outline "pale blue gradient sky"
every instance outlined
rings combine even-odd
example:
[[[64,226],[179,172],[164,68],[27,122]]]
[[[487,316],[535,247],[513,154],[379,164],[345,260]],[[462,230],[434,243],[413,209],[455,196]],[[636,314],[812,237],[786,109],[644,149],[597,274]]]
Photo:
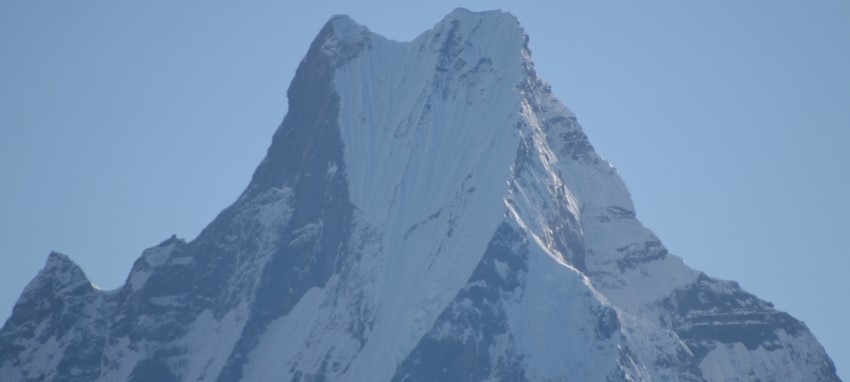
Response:
[[[20,291],[42,266],[50,250],[65,252],[81,265],[94,282],[109,290],[120,285],[140,251],[174,234],[191,240],[216,214],[238,196],[264,154],[272,134],[286,111],[285,91],[297,65],[320,26],[333,14],[343,13],[391,39],[408,40],[432,26],[455,6],[479,10],[501,8],[517,15],[529,34],[537,68],[563,102],[575,111],[596,149],[618,167],[633,195],[640,219],[657,233],[670,250],[712,276],[739,281],[742,286],[806,322],[830,353],[844,379],[850,379],[850,280],[850,247],[847,243],[850,182],[850,1],[713,1],[599,2],[433,1],[410,4],[387,1],[352,2],[336,1],[293,2],[153,1],[131,4],[102,1],[0,1],[0,290],[0,320],[7,318]]]

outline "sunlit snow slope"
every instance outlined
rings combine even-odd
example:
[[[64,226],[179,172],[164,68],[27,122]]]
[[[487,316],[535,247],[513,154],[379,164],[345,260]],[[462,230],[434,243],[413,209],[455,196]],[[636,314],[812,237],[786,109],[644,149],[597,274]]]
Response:
[[[280,380],[303,381],[838,381],[832,362],[804,324],[740,289],[736,283],[717,280],[689,268],[637,220],[627,189],[614,168],[594,151],[572,113],[558,102],[534,70],[526,36],[515,17],[499,11],[475,13],[460,8],[411,42],[393,42],[340,15],[326,23],[302,62],[289,89],[289,111],[244,193],[190,243],[174,237],[142,253],[123,287],[113,291],[98,291],[68,257],[55,253],[24,292],[0,335],[0,381],[261,381]]]

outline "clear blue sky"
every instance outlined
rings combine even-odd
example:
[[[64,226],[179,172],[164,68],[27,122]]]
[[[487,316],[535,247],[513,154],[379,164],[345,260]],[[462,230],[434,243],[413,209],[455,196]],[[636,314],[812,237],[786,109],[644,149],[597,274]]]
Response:
[[[529,34],[537,68],[563,102],[575,111],[597,150],[619,168],[635,199],[639,218],[691,265],[717,277],[738,280],[742,286],[806,322],[827,349],[845,380],[850,380],[850,280],[850,246],[846,240],[850,208],[850,2],[841,0],[795,1],[707,1],[603,2],[431,1],[414,4],[392,1],[320,1],[306,2],[256,1],[238,3],[218,1],[76,2],[0,1],[0,288],[0,320],[6,320],[20,291],[42,266],[50,250],[65,252],[81,265],[94,282],[108,289],[120,286],[141,251],[174,234],[191,240],[217,213],[237,197],[264,154],[274,130],[286,111],[285,91],[297,65],[320,26],[333,14],[344,13],[389,38],[407,41],[433,25],[456,6],[478,10],[501,8],[517,15]]]

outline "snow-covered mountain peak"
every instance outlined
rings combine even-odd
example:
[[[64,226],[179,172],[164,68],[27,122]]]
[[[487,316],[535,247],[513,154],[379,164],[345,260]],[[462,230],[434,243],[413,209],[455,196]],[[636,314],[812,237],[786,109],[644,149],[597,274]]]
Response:
[[[94,288],[82,269],[72,260],[67,255],[57,252],[51,252],[48,257],[45,265],[35,278],[30,282],[23,292],[23,296],[35,294],[43,293],[45,288],[49,289],[51,293],[57,294],[72,293],[78,292],[80,288],[85,289],[89,289]]]
[[[745,380],[836,381],[834,366],[804,325],[732,284],[713,279],[686,266],[637,220],[628,191],[614,168],[597,154],[575,118],[536,74],[524,31],[514,16],[500,11],[474,12],[458,8],[411,42],[390,41],[345,16],[334,16],[324,25],[300,64],[288,91],[289,109],[246,190],[190,243],[173,237],[142,253],[123,287],[104,294],[92,289],[81,270],[63,255],[53,255],[25,293],[0,335],[0,380],[36,380],[221,381],[416,381],[425,380],[740,381]]]
[[[64,272],[77,273],[82,273],[82,271],[75,262],[66,255],[62,253],[53,251],[49,254],[42,272],[54,274]]]

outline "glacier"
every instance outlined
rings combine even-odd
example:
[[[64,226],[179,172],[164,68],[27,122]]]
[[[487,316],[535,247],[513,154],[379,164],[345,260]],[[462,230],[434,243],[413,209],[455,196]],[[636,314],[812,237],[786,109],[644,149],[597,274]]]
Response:
[[[638,220],[627,189],[616,169],[596,152],[571,111],[561,104],[535,71],[527,36],[515,17],[502,11],[474,12],[458,8],[411,42],[390,41],[345,16],[333,16],[323,27],[303,59],[288,90],[289,110],[245,191],[191,242],[172,237],[142,253],[122,287],[108,292],[96,288],[67,256],[53,252],[42,270],[25,289],[0,334],[0,381],[324,381],[497,381],[839,381],[832,361],[803,323],[741,289],[736,283],[716,279],[690,268]]]

